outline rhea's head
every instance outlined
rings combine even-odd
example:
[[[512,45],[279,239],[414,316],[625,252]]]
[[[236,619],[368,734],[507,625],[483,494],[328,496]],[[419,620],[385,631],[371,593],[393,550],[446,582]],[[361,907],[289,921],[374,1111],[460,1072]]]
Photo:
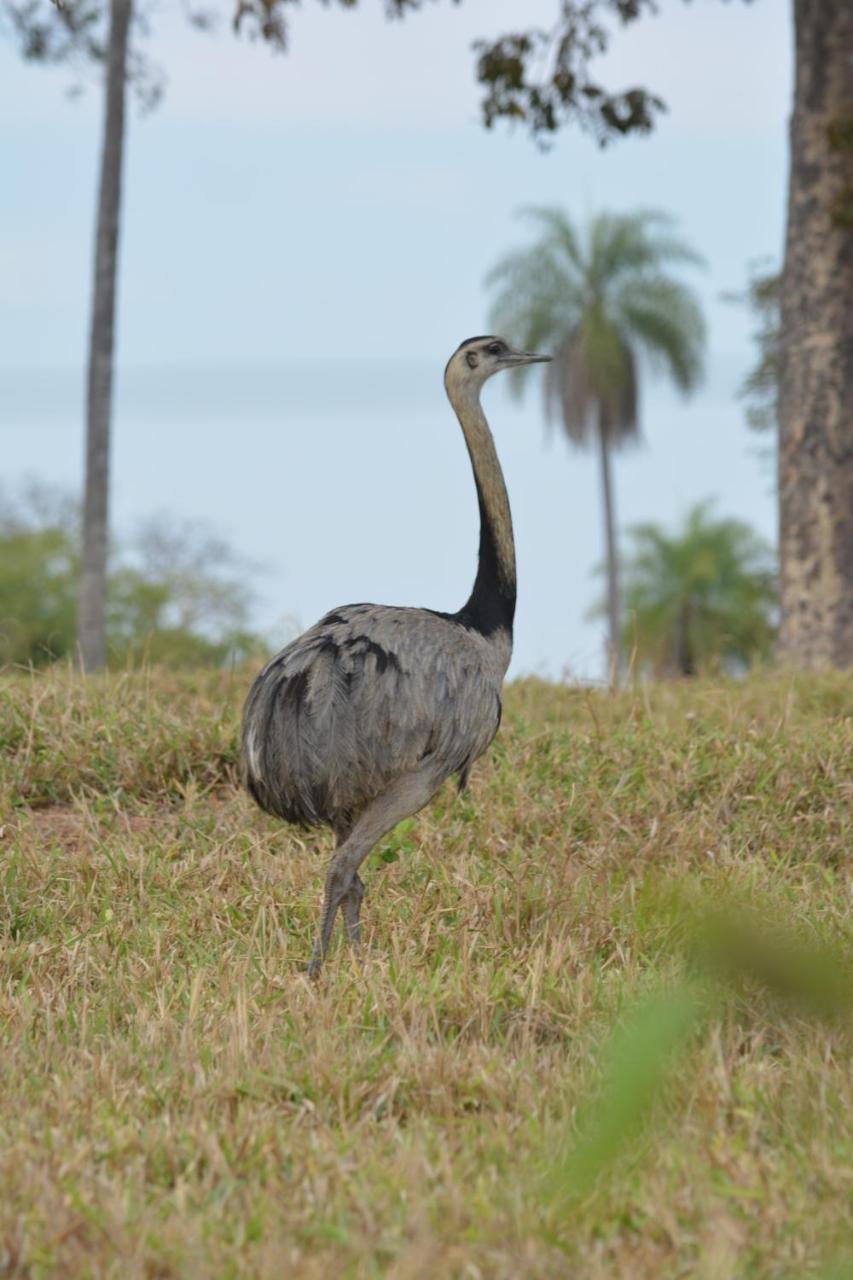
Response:
[[[533,363],[549,361],[551,356],[517,350],[503,339],[495,336],[480,336],[465,340],[452,355],[445,369],[445,385],[449,394],[478,391],[488,378],[499,371]]]

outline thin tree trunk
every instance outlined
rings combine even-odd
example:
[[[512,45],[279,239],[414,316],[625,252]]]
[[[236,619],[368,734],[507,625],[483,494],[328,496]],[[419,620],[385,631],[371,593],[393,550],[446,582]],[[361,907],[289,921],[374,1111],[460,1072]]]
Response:
[[[104,141],[101,161],[86,405],[86,466],[78,629],[80,658],[86,672],[102,668],[106,657],[105,621],[109,515],[109,471],[116,286],[124,133],[127,55],[132,0],[110,0],[110,22],[104,114]]]
[[[621,611],[619,562],[616,536],[610,460],[610,449],[600,410],[597,430],[599,446],[602,490],[605,521],[608,621],[607,663],[609,676],[614,683],[618,683],[621,666]]]
[[[779,481],[782,620],[780,642],[782,657],[800,667],[818,669],[853,666],[853,3],[849,0],[795,0],[796,80],[792,122],[787,239],[782,295]]]
[[[676,624],[676,647],[675,660],[676,674],[685,677],[692,677],[696,672],[691,646],[690,607],[690,600],[686,599],[680,603]]]

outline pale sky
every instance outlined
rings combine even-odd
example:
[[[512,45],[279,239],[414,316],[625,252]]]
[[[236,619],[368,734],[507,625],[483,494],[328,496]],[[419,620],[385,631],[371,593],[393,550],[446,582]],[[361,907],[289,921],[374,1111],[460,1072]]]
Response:
[[[771,539],[776,525],[771,480],[734,394],[752,359],[748,318],[719,295],[743,286],[751,260],[781,257],[791,83],[789,1],[664,0],[661,14],[615,36],[606,74],[613,83],[642,83],[670,105],[653,138],[624,140],[601,151],[577,130],[566,131],[544,156],[521,131],[481,129],[471,40],[553,17],[557,0],[466,0],[460,8],[441,2],[398,23],[384,20],[380,0],[351,12],[307,2],[291,18],[291,51],[284,57],[234,38],[226,21],[214,37],[191,32],[161,5],[150,48],[169,76],[166,97],[154,115],[130,117],[122,242],[113,521],[120,530],[154,510],[207,521],[267,569],[259,579],[258,625],[290,614],[307,626],[327,608],[361,598],[450,609],[463,602],[475,570],[476,502],[460,434],[442,393],[442,365],[461,339],[488,330],[484,275],[496,258],[529,235],[513,211],[525,204],[560,204],[579,219],[598,209],[663,208],[708,261],[694,276],[709,322],[708,374],[701,392],[686,402],[656,381],[643,383],[644,445],[616,461],[617,510],[621,527],[652,518],[671,525],[696,500],[717,494],[720,512],[746,518]],[[31,474],[77,489],[82,465],[82,372],[88,316],[99,117],[98,88],[69,103],[66,72],[24,65],[0,46],[0,139],[7,178],[0,195],[0,433],[7,482]],[[590,570],[601,558],[601,516],[595,459],[544,439],[538,393],[515,407],[494,380],[484,398],[507,475],[518,541],[520,586],[514,670],[592,676],[601,671],[601,624],[584,618],[600,587]]]

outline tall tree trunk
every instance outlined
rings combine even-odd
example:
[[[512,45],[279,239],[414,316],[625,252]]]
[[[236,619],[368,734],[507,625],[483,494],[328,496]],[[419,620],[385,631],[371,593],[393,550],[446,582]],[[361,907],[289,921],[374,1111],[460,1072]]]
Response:
[[[782,294],[779,469],[782,657],[801,667],[819,669],[853,665],[853,3],[849,0],[795,0],[796,84],[790,134],[791,151],[787,238]]]
[[[95,249],[94,281],[89,353],[86,410],[86,465],[78,628],[80,657],[84,671],[94,671],[104,666],[106,654],[105,625],[109,511],[109,470],[116,284],[124,136],[127,54],[132,0],[110,0],[110,26],[104,106],[104,130]]]
[[[604,510],[606,551],[608,624],[607,663],[609,676],[614,683],[618,682],[621,666],[621,610],[619,560],[616,536],[610,460],[610,448],[603,422],[603,414],[599,408],[597,429],[600,458],[602,491]]]

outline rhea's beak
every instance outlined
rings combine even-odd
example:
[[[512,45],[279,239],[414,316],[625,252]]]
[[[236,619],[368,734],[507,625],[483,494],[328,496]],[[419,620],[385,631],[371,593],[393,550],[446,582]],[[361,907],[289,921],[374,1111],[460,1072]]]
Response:
[[[510,350],[505,358],[507,363],[512,366],[523,365],[541,362],[548,362],[553,359],[550,355]]]

